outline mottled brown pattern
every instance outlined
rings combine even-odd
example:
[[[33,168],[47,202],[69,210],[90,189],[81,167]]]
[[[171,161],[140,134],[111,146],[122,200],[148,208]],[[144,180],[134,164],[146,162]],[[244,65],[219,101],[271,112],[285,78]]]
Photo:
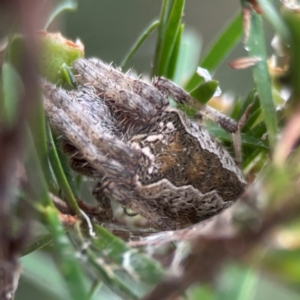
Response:
[[[99,202],[105,219],[113,219],[110,203],[111,198],[117,201],[124,207],[129,208],[147,218],[151,224],[163,230],[182,228],[214,215],[226,208],[242,194],[246,184],[241,172],[225,149],[214,140],[205,129],[188,119],[184,113],[168,106],[168,96],[181,103],[196,103],[189,94],[173,83],[163,78],[153,79],[153,85],[141,80],[127,75],[96,59],[81,59],[74,63],[79,85],[77,90],[69,92],[42,81],[45,98],[45,110],[51,126],[63,136],[63,149],[70,157],[71,167],[80,173],[97,178],[98,183],[93,193]],[[201,106],[205,115],[209,116],[230,131],[234,131],[236,123],[225,116],[205,106]]]
[[[241,194],[244,188],[244,183],[241,183],[236,176],[236,174],[228,170],[224,169],[217,155],[201,148],[196,138],[187,133],[183,124],[178,116],[178,112],[171,112],[165,111],[161,117],[163,121],[172,123],[176,131],[165,133],[161,140],[158,139],[153,142],[148,142],[147,139],[149,136],[161,134],[162,131],[157,123],[143,130],[149,134],[139,140],[135,139],[135,142],[138,142],[142,148],[149,147],[155,159],[153,164],[157,166],[157,170],[153,171],[149,176],[149,169],[141,167],[139,173],[142,184],[149,184],[157,182],[165,178],[177,186],[191,185],[203,193],[203,194],[211,191],[216,190],[224,201],[232,201],[236,200],[237,196]]]

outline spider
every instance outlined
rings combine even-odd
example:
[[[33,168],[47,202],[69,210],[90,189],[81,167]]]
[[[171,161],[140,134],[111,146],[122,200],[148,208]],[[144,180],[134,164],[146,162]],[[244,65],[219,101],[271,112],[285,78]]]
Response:
[[[113,218],[110,203],[112,199],[148,219],[153,225],[161,230],[175,230],[189,226],[217,214],[232,204],[244,191],[246,182],[240,170],[230,155],[201,125],[189,119],[185,113],[169,105],[168,97],[180,103],[198,105],[199,113],[211,118],[230,131],[236,131],[236,122],[207,106],[199,105],[189,94],[172,82],[162,77],[154,78],[151,84],[123,73],[97,59],[92,59],[78,59],[73,65],[79,85],[76,90],[68,91],[57,87],[43,80],[42,85],[45,97],[44,105],[51,127],[63,136],[63,149],[70,157],[70,165],[77,172],[98,179],[93,194],[99,202],[107,218]]]

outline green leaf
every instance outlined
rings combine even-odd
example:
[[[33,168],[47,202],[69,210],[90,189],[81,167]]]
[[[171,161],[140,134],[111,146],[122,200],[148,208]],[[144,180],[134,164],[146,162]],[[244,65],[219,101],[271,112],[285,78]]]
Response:
[[[152,76],[153,76],[157,73],[158,69],[158,62],[164,37],[165,32],[169,14],[171,6],[172,0],[163,0],[162,4],[161,13],[159,21],[158,33],[157,38],[156,48],[154,58],[154,66],[152,70]]]
[[[210,81],[205,82],[196,87],[190,94],[191,94],[191,96],[203,104],[207,103],[213,96],[219,85],[219,82],[214,80],[210,80]]]
[[[139,299],[137,292],[130,287],[121,279],[116,270],[122,270],[122,265],[112,264],[110,261],[110,257],[106,254],[111,248],[115,248],[118,244],[109,244],[107,249],[102,250],[98,248],[99,243],[98,241],[101,236],[99,236],[99,230],[100,226],[93,224],[93,229],[95,231],[97,238],[89,240],[91,241],[93,247],[88,246],[85,250],[86,258],[87,256],[89,264],[97,274],[97,278],[100,278],[104,284],[114,292],[119,295],[123,298],[128,299]],[[86,239],[82,234],[81,230],[77,224],[76,228],[77,228],[78,237],[81,244],[84,244]],[[98,250],[96,254],[96,250]],[[116,238],[115,236],[112,237]]]
[[[32,187],[31,196],[36,203],[41,207],[48,207],[46,206],[54,207],[54,206],[49,195],[48,187],[45,178],[43,171],[42,165],[37,152],[32,135],[31,131],[27,128],[26,133],[27,148],[26,155],[27,153],[24,163],[27,179],[30,186]]]
[[[181,40],[178,59],[177,60],[176,70],[172,80],[179,85],[183,86],[184,84],[193,73],[194,72],[195,62],[199,60],[201,48],[201,38],[192,30],[187,29],[189,28],[184,28],[184,31],[182,35]]]
[[[56,209],[48,206],[44,209],[45,218],[49,225],[51,229],[53,236],[57,264],[60,271],[64,278],[69,290],[70,294],[74,300],[80,300],[85,299],[88,294],[87,288],[84,282],[85,277],[82,269],[76,256],[76,254],[67,237],[64,229],[59,221],[58,214]]]
[[[248,153],[247,149],[243,149],[243,154],[246,153],[246,155],[243,155],[244,159],[243,158],[242,166],[244,170],[248,167],[254,163],[256,164],[257,162],[255,161],[258,156],[259,158],[259,154],[260,156],[262,152],[260,148],[255,148],[257,149],[250,149],[252,150]]]
[[[224,290],[224,298],[229,300],[232,296],[232,299],[243,300],[249,300],[256,299],[257,295],[256,292],[259,281],[259,275],[256,271],[251,268],[242,267],[238,265],[236,266],[232,266],[227,266],[226,270],[230,275],[231,278],[225,278],[222,280],[224,285],[227,281],[228,283],[234,279],[236,283],[232,287],[231,289],[226,292]],[[221,299],[221,294],[219,291],[217,299]],[[226,276],[224,273],[222,277]]]
[[[210,300],[214,299],[214,294],[211,288],[204,286],[200,285],[195,287],[193,286],[188,292],[188,299],[191,300],[200,300],[198,299],[205,300]]]
[[[1,116],[5,122],[7,126],[12,126],[15,122],[17,114],[18,106],[18,102],[20,101],[20,97],[24,89],[24,87],[20,77],[18,73],[12,64],[6,61],[2,66],[2,87]]]
[[[164,276],[164,272],[161,266],[157,263],[151,259],[144,255],[140,253],[136,250],[131,248],[123,241],[112,234],[102,227],[95,225],[94,229],[98,238],[92,241],[94,246],[99,250],[106,254],[112,261],[119,265],[129,273],[136,274],[137,278],[142,282],[153,284],[157,283]]]
[[[21,276],[20,283],[15,296],[14,300],[44,299],[50,300],[70,300],[70,298],[62,277],[54,262],[50,255],[41,251],[37,251],[26,256],[21,258],[22,270]]]
[[[6,49],[5,50],[5,62],[9,62],[17,71],[20,67],[20,60],[22,57],[22,53],[27,50],[25,50],[26,45],[25,44],[24,37],[18,34],[15,34],[10,36],[9,42]]]
[[[254,290],[256,290],[259,280],[259,276],[257,276],[257,274],[254,270],[249,268],[245,275],[245,277],[240,288],[240,292],[237,298],[237,300],[251,300],[254,298],[252,292]]]
[[[252,150],[256,149],[267,150],[269,149],[267,144],[263,142],[260,138],[256,138],[256,137],[250,134],[241,134],[241,140],[243,147],[251,148]],[[207,126],[208,130],[212,135],[221,140],[224,142],[231,142],[232,139],[230,135],[223,129],[216,125],[210,124],[211,125]]]
[[[219,300],[243,300],[266,299],[279,300],[284,299],[295,300],[299,298],[299,294],[297,290],[293,291],[293,290],[280,283],[280,281],[272,278],[273,276],[265,276],[265,274],[256,269],[257,263],[262,261],[256,256],[252,261],[252,266],[248,267],[241,263],[238,263],[227,265],[219,275],[219,285],[212,299]],[[266,260],[264,256],[262,260]],[[273,275],[273,272],[270,273]]]
[[[181,44],[183,32],[184,30],[184,24],[181,24],[180,28],[177,34],[176,40],[169,63],[167,72],[166,77],[172,80],[174,79],[175,74],[177,67],[178,58]]]
[[[150,287],[159,282],[165,274],[161,266],[150,258],[140,253],[135,249],[130,248],[127,244],[105,229],[96,224],[93,224],[93,229],[97,237],[97,238],[90,240],[91,246],[86,249],[86,251],[90,264],[95,270],[105,285],[122,297],[126,299],[138,299],[148,291]],[[79,234],[82,243],[84,242],[85,238]],[[131,282],[131,286],[128,288],[128,282]]]
[[[69,66],[65,63],[63,63],[63,64],[60,68],[60,72],[62,76],[64,82],[66,82],[70,88],[75,89],[77,87],[77,83],[76,79]]]
[[[19,35],[15,35],[10,38],[10,40],[5,52],[5,60],[2,71],[3,72],[3,84],[2,88],[3,92],[3,113],[5,114],[4,119],[11,118],[11,114],[15,113],[17,101],[24,89],[23,84],[18,74],[18,71],[20,67],[20,60],[26,47],[24,38]],[[42,97],[38,97],[35,105],[31,107],[30,113],[28,119],[28,124],[31,130],[34,144],[36,150],[46,178],[49,187],[52,192],[56,191],[55,178],[54,180],[48,164],[47,157],[47,145],[45,133],[45,120]]]
[[[36,102],[34,107],[32,107],[31,112],[28,119],[28,124],[31,131],[34,144],[39,160],[42,169],[44,174],[45,180],[48,186],[48,188],[51,192],[56,193],[58,189],[56,181],[51,170],[50,171],[50,166],[48,160],[48,148],[45,130],[46,126],[44,109],[43,104],[43,100],[41,95],[41,91],[39,91],[39,96]]]
[[[102,281],[100,280],[96,280],[92,285],[90,289],[89,293],[86,300],[92,300],[93,298],[96,294],[99,289],[100,291],[100,289],[102,286]]]
[[[79,216],[80,214],[80,209],[74,195],[72,190],[66,177],[59,158],[58,154],[56,150],[56,146],[54,142],[51,130],[49,126],[47,124],[47,133],[49,144],[50,149],[48,154],[50,162],[58,183],[70,207],[74,213]]]
[[[90,264],[94,269],[97,273],[98,277],[102,279],[103,283],[123,299],[131,299],[136,300],[140,299],[140,298],[135,291],[133,291],[132,287],[125,283],[121,281],[119,277],[114,274],[114,270],[115,266],[111,266],[101,258],[98,257],[94,252],[89,249],[87,251],[88,260]]]
[[[48,245],[52,242],[53,242],[53,238],[52,234],[47,234],[38,238],[31,242],[26,245],[22,252],[22,256],[25,256]]]
[[[265,258],[264,263],[273,273],[277,274],[281,277],[290,282],[299,286],[300,286],[300,270],[299,265],[295,263],[300,255],[300,250],[296,248],[294,249],[276,249],[269,253],[268,257]]]
[[[180,29],[181,21],[182,16],[185,2],[185,0],[174,0],[168,19],[163,35],[161,39],[160,49],[157,50],[158,54],[155,60],[154,69],[154,75],[161,76],[167,76],[168,69],[170,64],[171,57],[175,46],[178,33]]]
[[[288,10],[286,9],[283,13],[284,19],[289,29],[291,37],[289,53],[290,55],[289,71],[288,80],[292,87],[293,93],[290,101],[289,102],[289,106],[292,114],[295,108],[299,109],[300,89],[300,72],[299,68],[300,62],[300,17],[299,10]]]
[[[78,174],[73,171],[70,166],[69,159],[69,157],[64,153],[63,152],[60,146],[60,143],[54,135],[54,141],[59,159],[61,165],[66,178],[67,178],[68,183],[70,186],[72,191],[75,196],[78,196],[83,177],[83,175]]]
[[[75,252],[67,238],[63,227],[62,226],[58,217],[58,213],[50,198],[47,186],[40,162],[39,162],[36,150],[34,146],[33,139],[30,132],[28,130],[27,139],[29,147],[27,152],[28,156],[25,162],[25,166],[28,182],[31,187],[31,193],[37,207],[43,216],[43,220],[49,227],[52,233],[58,266],[69,288],[69,291],[72,296],[72,299],[76,300],[86,299],[87,291],[83,281],[84,275],[75,254]]]
[[[290,34],[288,29],[285,23],[282,19],[271,0],[257,0],[263,12],[263,14],[273,27],[274,29],[286,43],[290,41]]]
[[[77,1],[75,0],[59,0],[61,1],[57,1],[57,3],[53,6],[52,11],[49,16],[47,21],[44,27],[44,29],[47,29],[52,22],[58,15],[64,11],[71,10],[73,11],[77,9]]]
[[[141,36],[134,45],[131,49],[127,55],[123,60],[120,66],[121,66],[122,70],[126,66],[128,62],[131,58],[137,51],[148,37],[159,25],[160,24],[159,21],[154,21],[142,34]]]
[[[82,45],[71,41],[66,39],[59,33],[54,34],[42,31],[44,32],[39,32],[38,40],[40,43],[41,52],[39,56],[39,64],[41,76],[45,77],[46,79],[55,84],[65,84],[65,70],[61,68],[66,65],[70,67],[75,60],[84,56],[84,50]]]
[[[273,101],[272,92],[271,82],[268,70],[267,61],[267,56],[265,46],[265,41],[264,37],[262,19],[260,15],[251,10],[250,12],[251,16],[250,21],[250,29],[248,38],[246,42],[246,47],[249,53],[249,57],[257,57],[262,60],[252,67],[253,76],[259,98],[261,106],[263,117],[267,127],[268,137],[271,148],[275,145],[277,132],[277,128],[276,111],[275,106]]]
[[[231,117],[232,118],[238,121],[242,117],[249,105],[253,105],[253,103],[257,103],[259,107],[259,104],[256,89],[254,88],[252,89],[251,89],[247,96],[245,100],[239,101],[243,103],[236,104],[232,112]]]
[[[206,69],[212,74],[232,50],[240,40],[243,32],[242,19],[239,12],[239,15],[234,18],[220,34],[216,39],[212,46],[208,49],[207,53],[204,57],[199,63],[199,66]],[[196,73],[195,72],[188,82],[185,87],[188,92],[196,88],[204,80],[200,77]]]
[[[33,145],[32,139],[28,133],[28,138],[30,146],[29,156],[25,163],[25,167],[27,172],[28,180],[32,187],[34,194],[34,199],[40,202],[41,206],[37,206],[44,217],[44,222],[46,222],[51,229],[55,248],[58,266],[68,286],[73,299],[77,299],[79,300],[84,299],[87,294],[87,291],[84,285],[83,280],[84,276],[78,261],[75,256],[75,253],[70,244],[65,234],[65,232],[58,218],[58,213],[53,204],[49,196],[46,183],[43,175],[41,167],[37,158],[37,154]]]

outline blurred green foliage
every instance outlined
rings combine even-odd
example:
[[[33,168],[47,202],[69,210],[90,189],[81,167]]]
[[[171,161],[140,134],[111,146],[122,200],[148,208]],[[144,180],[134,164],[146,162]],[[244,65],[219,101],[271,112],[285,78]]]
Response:
[[[64,199],[78,216],[82,217],[82,213],[76,201],[76,197],[80,196],[81,182],[69,168],[56,147],[56,143],[40,109],[36,113],[35,122],[28,120],[26,135],[28,149],[25,150],[24,161],[28,179],[36,187],[33,206],[37,213],[32,240],[24,250],[24,256],[21,260],[23,271],[15,299],[140,299],[156,285],[169,271],[144,251],[131,248],[126,243],[98,225],[93,223],[91,228],[85,229],[78,224],[73,230],[67,230],[61,224],[56,210],[51,200],[49,191]],[[124,59],[122,65],[127,65],[152,32],[156,31],[157,39],[152,68],[148,70],[149,74],[168,77],[184,87],[196,98],[206,103],[219,85],[214,79],[204,84],[202,78],[195,73],[197,66],[205,68],[212,73],[219,68],[229,54],[242,39],[243,31],[245,36],[245,46],[250,57],[259,57],[260,61],[252,66],[254,85],[245,99],[235,99],[231,109],[231,118],[239,120],[247,113],[247,117],[241,132],[243,159],[242,168],[249,181],[262,174],[272,162],[272,155],[275,151],[282,124],[291,113],[284,117],[273,98],[275,80],[277,91],[284,87],[278,78],[270,77],[267,60],[266,45],[262,22],[263,18],[270,21],[277,35],[290,46],[289,54],[297,63],[300,57],[299,30],[299,13],[292,10],[285,10],[283,16],[271,1],[263,0],[257,1],[265,13],[262,15],[253,10],[248,1],[242,0],[240,5],[250,25],[243,28],[241,14],[235,15],[227,24],[199,60],[201,40],[195,35],[188,31],[182,20],[185,7],[190,4],[182,0],[163,0],[161,6],[161,14],[146,30],[138,29],[142,34],[128,53],[124,49]],[[269,245],[254,258],[246,258],[244,263],[236,262],[228,263],[218,275],[215,289],[199,284],[190,287],[185,294],[186,299],[298,299],[300,287],[299,242],[296,237],[300,230],[298,222],[289,234],[297,240],[294,245]],[[23,88],[18,75],[18,66],[12,60],[23,47],[21,42],[16,45],[16,36],[12,34],[2,68],[1,97],[1,116],[7,124],[14,124],[14,113]],[[52,82],[71,85],[74,81],[68,68],[75,59],[84,54],[75,47],[69,53],[64,46],[54,45],[46,38],[41,56],[43,74]],[[297,87],[290,111],[297,107],[300,70],[298,64],[293,66],[285,81],[292,87]],[[60,13],[78,6],[74,1],[57,1],[45,23],[47,27]],[[224,130],[208,122],[207,126],[210,132],[218,138],[233,153],[231,138]],[[278,176],[274,180],[282,183],[283,190],[290,179],[284,171],[283,177]],[[24,39],[17,35],[17,41]],[[126,5],[130,9],[130,1]]]

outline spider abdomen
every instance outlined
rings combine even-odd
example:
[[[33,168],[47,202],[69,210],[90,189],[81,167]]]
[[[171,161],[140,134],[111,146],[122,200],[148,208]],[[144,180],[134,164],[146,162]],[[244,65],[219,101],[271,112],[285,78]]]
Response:
[[[44,107],[51,126],[63,137],[65,152],[69,155],[72,168],[83,174],[97,178],[98,184],[94,192],[103,209],[107,209],[109,199],[114,199],[124,207],[130,208],[144,217],[152,224],[161,229],[166,230],[182,228],[214,215],[231,205],[244,191],[246,183],[241,171],[226,150],[202,127],[192,121],[182,112],[168,105],[169,96],[177,103],[192,105],[198,102],[185,91],[167,79],[160,77],[149,83],[138,78],[133,78],[96,59],[79,59],[73,65],[78,81],[78,88],[73,91],[67,91],[56,87],[44,81],[41,82],[45,97]],[[238,127],[236,122],[207,106],[199,105],[195,108],[203,110],[203,115],[208,117],[230,132],[234,132]],[[109,209],[108,215],[112,215]]]
[[[152,198],[163,197],[160,201],[156,199],[153,203],[156,201],[161,203],[165,202],[166,207],[176,208],[176,213],[167,213],[171,219],[177,220],[179,215],[186,215],[186,222],[195,223],[220,211],[227,207],[240,196],[244,190],[246,183],[240,171],[227,151],[212,138],[206,130],[191,121],[181,112],[172,108],[167,108],[158,118],[156,123],[145,128],[145,133],[132,138],[132,145],[143,153],[137,174],[140,190],[152,189]],[[218,156],[212,149],[216,149],[222,153],[222,157]],[[211,202],[211,210],[206,208],[207,202]],[[199,201],[203,195],[203,204]],[[201,204],[204,209],[201,216]]]

